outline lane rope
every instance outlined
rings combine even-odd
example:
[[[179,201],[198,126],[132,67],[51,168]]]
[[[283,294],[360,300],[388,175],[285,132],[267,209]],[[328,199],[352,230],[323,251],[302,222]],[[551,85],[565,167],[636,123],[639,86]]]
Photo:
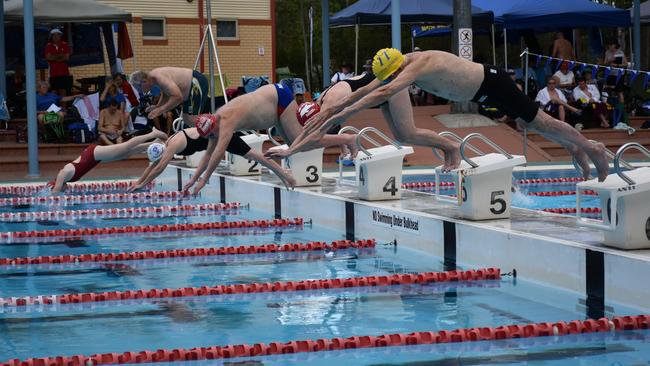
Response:
[[[143,233],[178,232],[213,230],[238,228],[253,228],[257,227],[261,228],[278,227],[295,227],[304,225],[303,218],[298,218],[286,219],[232,221],[180,224],[168,224],[112,227],[88,228],[46,230],[0,232],[0,243],[10,243],[15,239],[33,238],[74,237],[101,235],[111,235],[120,234]]]
[[[115,291],[96,293],[95,292],[0,298],[0,307],[22,307],[30,305],[42,305],[99,302],[135,299],[153,299],[221,295],[230,294],[301,291],[359,287],[388,286],[410,284],[422,284],[457,281],[500,280],[501,276],[500,269],[496,268],[486,268],[476,270],[436,272],[425,272],[413,274],[400,274],[312,280],[239,284],[160,289]]]
[[[520,185],[530,185],[551,184],[574,184],[578,182],[582,182],[586,180],[581,177],[562,177],[560,178],[549,178],[527,179],[521,179],[516,182]]]
[[[435,182],[409,182],[405,183],[402,183],[402,188],[410,189],[415,188],[435,188],[436,185]],[[441,181],[439,184],[440,187],[449,188],[455,187],[455,183],[453,182],[449,182]]]
[[[546,191],[530,192],[526,193],[530,196],[542,196],[546,197],[551,196],[561,196],[576,195],[576,191],[574,190],[569,190],[565,191]],[[592,190],[583,190],[582,193],[584,195],[591,195],[595,196],[598,195],[596,191]]]
[[[163,201],[174,201],[185,198],[192,197],[187,193],[173,191],[155,192],[118,193],[83,195],[62,195],[48,196],[0,198],[0,206],[29,205],[40,204],[44,205],[67,204],[106,203],[148,202]]]
[[[82,193],[96,191],[119,190],[124,190],[130,187],[135,181],[128,180],[128,181],[96,182],[85,182],[67,183],[65,191],[69,193]],[[36,185],[0,185],[0,194],[23,195],[29,195],[42,192],[47,186],[44,184],[40,184]],[[155,186],[155,182],[152,181],[143,188],[146,189],[150,189]]]
[[[158,362],[178,362],[200,360],[223,359],[239,357],[250,357],[313,352],[335,351],[348,349],[371,348],[486,341],[522,338],[555,337],[577,334],[616,332],[632,330],[650,329],[650,315],[608,317],[607,318],[522,324],[514,324],[491,327],[462,328],[451,330],[425,331],[406,333],[383,334],[376,336],[367,335],[359,336],[298,340],[283,342],[262,343],[186,348],[147,350],[137,352],[107,353],[90,355],[58,356],[31,358],[24,360],[14,359],[3,362],[0,366],[75,366],[121,364],[136,364]]]
[[[115,208],[85,209],[87,210],[61,210],[30,212],[10,212],[0,213],[0,222],[15,222],[43,220],[72,219],[91,218],[95,219],[118,218],[152,218],[171,217],[194,216],[202,213],[207,214],[230,211],[236,212],[242,205],[238,202],[232,202],[230,203],[173,205],[163,206],[137,207]]]
[[[545,208],[541,211],[560,214],[576,214],[577,210],[575,207],[571,207],[567,208]],[[598,207],[581,207],[581,213],[584,214],[598,215],[602,214],[602,209]]]
[[[7,266],[68,263],[99,262],[110,262],[189,257],[233,255],[255,254],[281,252],[326,251],[331,251],[355,248],[374,248],[377,243],[374,239],[352,241],[348,240],[338,240],[328,244],[320,241],[304,243],[272,244],[240,246],[195,248],[129,252],[111,253],[99,253],[75,255],[42,256],[32,257],[0,258],[0,265]]]

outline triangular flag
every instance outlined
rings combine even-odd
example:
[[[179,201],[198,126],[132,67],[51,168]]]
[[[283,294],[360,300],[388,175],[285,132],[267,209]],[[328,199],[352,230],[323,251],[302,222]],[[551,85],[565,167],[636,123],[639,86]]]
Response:
[[[647,87],[647,85],[650,80],[650,73],[646,72],[646,73],[643,85],[643,86],[644,91]]]
[[[543,56],[547,58],[546,59],[545,67],[548,67],[550,65],[551,59],[550,57]]]
[[[631,74],[629,81],[630,86],[632,86],[632,85],[639,74],[636,70],[630,70],[630,74]]]
[[[612,70],[610,66],[606,66],[608,67],[605,67],[604,74],[604,78],[607,79],[610,74]]]
[[[584,71],[587,66],[587,64],[586,63],[582,63],[580,67],[580,73],[584,73]]]
[[[564,61],[563,59],[559,59],[556,67],[556,71],[559,70]]]
[[[541,55],[537,55],[536,60],[535,68],[538,68],[539,67],[542,56]]]
[[[593,65],[592,72],[592,79],[596,80],[597,74],[599,67],[598,65]]]
[[[616,80],[615,85],[618,85],[619,82],[623,75],[624,75],[625,71],[622,69],[618,69],[618,73],[616,77]]]
[[[575,66],[575,61],[570,61],[568,65],[568,69],[571,70],[573,70],[574,64]]]

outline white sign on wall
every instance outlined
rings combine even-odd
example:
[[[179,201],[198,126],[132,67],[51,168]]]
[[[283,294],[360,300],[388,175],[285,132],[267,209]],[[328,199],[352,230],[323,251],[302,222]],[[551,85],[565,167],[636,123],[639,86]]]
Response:
[[[473,35],[471,28],[459,28],[458,37],[458,50],[459,56],[470,61],[474,60],[473,59],[473,47],[472,43]]]
[[[419,234],[419,218],[416,216],[409,216],[403,213],[395,214],[388,212],[383,212],[377,209],[373,209],[372,213],[371,222],[376,225],[397,230],[415,234]]]

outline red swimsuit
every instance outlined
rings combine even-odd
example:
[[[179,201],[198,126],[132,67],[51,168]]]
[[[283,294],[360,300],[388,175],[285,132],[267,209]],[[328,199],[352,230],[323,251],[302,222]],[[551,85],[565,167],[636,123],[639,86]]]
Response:
[[[73,182],[77,181],[98,164],[100,161],[95,160],[94,151],[97,146],[96,144],[91,144],[85,149],[84,149],[80,156],[80,161],[77,163],[72,162],[71,164],[75,167],[75,173],[69,182]]]

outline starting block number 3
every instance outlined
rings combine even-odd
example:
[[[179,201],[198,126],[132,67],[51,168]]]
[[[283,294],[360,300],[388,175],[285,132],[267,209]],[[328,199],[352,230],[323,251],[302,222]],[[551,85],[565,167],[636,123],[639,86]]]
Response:
[[[313,165],[308,165],[305,169],[306,174],[304,178],[306,182],[312,184],[317,183],[320,179],[319,170],[317,166]],[[291,166],[291,161],[290,159],[286,159],[285,164],[286,168],[292,170],[292,171],[295,175],[296,173]]]

